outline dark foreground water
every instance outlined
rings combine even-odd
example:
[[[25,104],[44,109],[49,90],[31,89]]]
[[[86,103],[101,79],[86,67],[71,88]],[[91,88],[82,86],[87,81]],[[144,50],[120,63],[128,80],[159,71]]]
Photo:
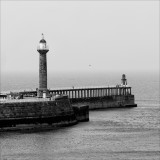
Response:
[[[106,160],[160,160],[160,129],[159,124],[160,120],[159,116],[160,111],[159,102],[159,79],[154,75],[143,75],[136,77],[130,77],[131,86],[132,84],[138,107],[134,108],[118,109],[111,109],[94,111],[90,111],[90,121],[81,123],[70,127],[61,128],[57,130],[43,132],[29,133],[21,133],[17,132],[7,133],[0,133],[0,160],[60,160],[64,159],[71,160],[77,159]],[[103,85],[103,77],[98,82]],[[98,79],[97,75],[94,80]],[[112,81],[116,81],[114,77]],[[83,81],[84,85],[85,81]]]

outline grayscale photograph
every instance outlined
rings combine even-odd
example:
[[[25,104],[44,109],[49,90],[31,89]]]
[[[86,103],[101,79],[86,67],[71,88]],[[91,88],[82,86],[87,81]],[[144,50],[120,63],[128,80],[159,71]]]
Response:
[[[0,3],[0,160],[160,160],[160,84],[159,75],[160,71],[159,58],[160,50],[159,46],[160,32],[160,0],[112,0],[28,0],[1,0]]]

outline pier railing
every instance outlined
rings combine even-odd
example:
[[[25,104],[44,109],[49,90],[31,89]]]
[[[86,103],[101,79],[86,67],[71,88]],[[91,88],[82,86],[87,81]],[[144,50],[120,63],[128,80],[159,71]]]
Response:
[[[116,86],[114,87],[96,87],[80,88],[73,88],[67,89],[69,88],[63,89],[55,89],[49,90],[49,94],[52,95],[61,95],[63,94],[68,95],[69,99],[82,99],[96,97],[104,97],[108,96],[125,95],[131,95],[131,87],[125,86]],[[37,91],[21,91],[23,92],[17,92],[22,95],[28,97],[33,97],[37,96]]]
[[[71,99],[73,99],[87,98],[98,97],[112,96],[117,95],[131,95],[131,87],[106,87],[102,88],[98,87],[99,88],[81,88],[75,89],[77,88],[71,89],[66,89],[50,90],[49,93],[52,94],[64,94],[69,95],[67,96]]]

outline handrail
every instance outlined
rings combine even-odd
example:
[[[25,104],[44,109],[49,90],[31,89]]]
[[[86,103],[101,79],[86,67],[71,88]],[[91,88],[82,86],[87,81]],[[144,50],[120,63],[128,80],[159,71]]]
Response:
[[[100,87],[84,88],[73,88],[59,89],[55,89],[49,90],[49,93],[52,95],[57,95],[66,94],[71,99],[84,98],[101,97],[107,96],[124,95],[131,95],[131,87],[125,86],[108,87],[110,86],[106,87]],[[23,95],[24,96],[33,96],[33,97],[37,96],[37,91],[21,91],[23,92],[18,92],[18,93]]]

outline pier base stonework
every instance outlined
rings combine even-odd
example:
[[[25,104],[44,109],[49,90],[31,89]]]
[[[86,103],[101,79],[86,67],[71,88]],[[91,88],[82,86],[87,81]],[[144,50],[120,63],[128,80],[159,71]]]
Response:
[[[116,95],[118,96],[113,96],[99,97],[95,97],[83,99],[72,99],[71,102],[72,105],[87,105],[89,106],[89,110],[101,109],[114,108],[133,107],[137,107],[137,104],[135,104],[134,99],[134,95]]]
[[[79,106],[72,107],[68,98],[68,96],[62,96],[53,101],[53,100],[34,99],[30,100],[29,99],[25,100],[25,99],[21,100],[5,101],[0,103],[0,131],[3,131],[3,129],[10,131],[10,130],[16,130],[20,128],[17,128],[23,125],[24,127],[28,129],[28,128],[33,129],[38,127],[48,129],[47,125],[51,129],[56,126],[58,127],[63,126],[67,126],[76,124],[81,121],[88,121],[89,119],[89,113],[88,106],[83,106],[77,107]],[[21,131],[25,128],[21,127]]]
[[[38,89],[37,92],[37,97],[40,98],[49,98],[50,97],[49,90],[47,89]]]
[[[76,119],[80,122],[90,121],[89,120],[89,106],[87,105],[80,105],[82,106],[78,105],[80,106],[77,105],[76,106],[72,106],[75,114],[76,115]]]

